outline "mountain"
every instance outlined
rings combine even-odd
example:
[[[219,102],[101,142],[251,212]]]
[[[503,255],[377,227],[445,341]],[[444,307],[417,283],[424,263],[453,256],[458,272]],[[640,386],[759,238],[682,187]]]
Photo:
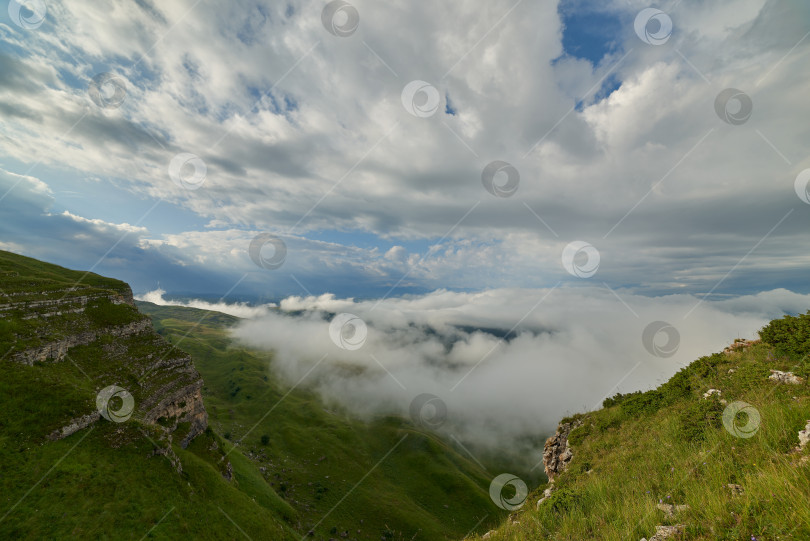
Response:
[[[128,539],[193,537],[204,539],[458,539],[473,531],[485,531],[505,516],[488,497],[489,475],[437,436],[421,430],[405,419],[390,416],[365,423],[328,407],[310,392],[283,384],[272,375],[272,355],[247,349],[232,342],[227,329],[239,320],[220,313],[134,302],[128,284],[89,273],[74,271],[7,252],[0,252],[0,477],[0,539],[105,538]]]
[[[272,354],[252,350],[231,340],[230,329],[241,321],[223,313],[137,302],[123,282],[0,251],[0,539],[66,538],[337,539],[371,540],[442,539],[656,540],[810,539],[810,314],[774,320],[760,331],[760,341],[737,341],[723,351],[699,358],[656,389],[606,398],[602,409],[565,418],[544,445],[544,465],[548,480],[524,497],[516,478],[494,484],[490,473],[504,465],[470,461],[451,444],[402,418],[391,416],[363,422],[324,402],[302,386],[292,386],[274,377]]]
[[[810,361],[810,314],[774,320],[760,331],[760,341],[739,340],[721,352],[697,359],[655,390],[613,396],[604,401],[602,409],[564,419],[544,447],[544,466],[550,481],[530,494],[521,507],[500,526],[476,539],[622,540],[805,540],[810,539]]]

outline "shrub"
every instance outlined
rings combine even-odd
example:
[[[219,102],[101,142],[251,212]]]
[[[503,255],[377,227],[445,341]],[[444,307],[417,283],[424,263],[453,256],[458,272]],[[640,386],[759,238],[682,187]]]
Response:
[[[261,436],[261,444],[266,446],[267,445],[269,444],[270,440],[270,439],[269,435],[265,434]]]
[[[622,412],[614,410],[605,410],[595,417],[594,421],[594,425],[597,430],[601,432],[604,432],[611,428],[617,428],[621,425],[623,418]]]
[[[693,387],[688,366],[675,374],[670,380],[660,387],[660,390],[665,397],[667,404],[671,403],[679,399],[691,396],[693,391]]]
[[[652,414],[659,410],[664,404],[664,397],[659,390],[653,390],[642,393],[634,393],[623,400],[620,405],[620,409],[625,417],[635,417],[642,414]]]
[[[581,413],[578,413],[571,416],[567,416],[562,418],[560,422],[560,424],[572,423],[583,418],[585,414]]]
[[[807,313],[796,317],[787,315],[780,319],[774,320],[759,331],[761,339],[774,347],[779,353],[792,356],[803,357],[810,354],[810,311]]]
[[[581,504],[581,496],[576,493],[573,489],[565,487],[567,488],[560,488],[552,492],[552,493],[548,500],[548,504],[551,510],[556,513],[566,513],[572,511]]]
[[[680,416],[679,421],[680,431],[682,439],[691,442],[700,442],[705,440],[707,429],[715,429],[720,428],[722,421],[723,406],[716,398],[711,399],[695,401],[688,406]]]
[[[710,376],[716,375],[716,366],[724,361],[724,354],[716,353],[710,356],[705,356],[693,362],[689,367],[692,373],[700,378],[704,379]]]
[[[640,392],[626,394],[618,393],[611,397],[607,398],[603,401],[602,405],[605,409],[619,404],[625,399],[632,394],[639,394]]]
[[[581,444],[584,440],[590,433],[592,425],[587,421],[572,431],[569,435],[568,440],[571,446],[577,446]]]

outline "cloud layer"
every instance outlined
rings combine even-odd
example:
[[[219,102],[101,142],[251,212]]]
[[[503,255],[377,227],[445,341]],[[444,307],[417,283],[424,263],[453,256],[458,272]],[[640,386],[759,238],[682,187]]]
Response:
[[[166,290],[161,289],[157,289],[144,294],[135,296],[136,300],[149,302],[163,306],[172,306],[187,307],[220,312],[242,318],[253,318],[268,317],[270,310],[276,305],[270,304],[255,306],[245,303],[227,303],[222,301],[213,303],[199,299],[181,300],[165,299]]]
[[[536,444],[523,449],[529,438],[551,432],[563,415],[600,407],[602,399],[613,394],[655,387],[697,357],[721,350],[739,336],[753,338],[766,322],[785,313],[804,312],[810,304],[810,296],[777,290],[721,301],[704,301],[688,294],[654,298],[597,288],[501,289],[476,293],[440,292],[379,302],[337,298],[331,295],[287,298],[267,316],[245,321],[233,330],[234,337],[247,345],[276,352],[271,367],[291,385],[316,389],[328,402],[337,404],[360,416],[394,413],[408,416],[412,401],[424,392],[437,396],[447,407],[447,420],[439,429],[480,449],[510,454],[528,461],[541,459]],[[365,323],[365,331],[357,320],[347,321],[343,343],[329,326],[337,314],[351,313]],[[666,332],[650,335],[645,344],[645,328],[661,320],[677,330],[673,341]]]

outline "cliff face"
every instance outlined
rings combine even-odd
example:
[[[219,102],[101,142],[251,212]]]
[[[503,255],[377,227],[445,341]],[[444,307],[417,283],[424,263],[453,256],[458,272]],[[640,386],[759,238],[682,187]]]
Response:
[[[102,390],[114,385],[132,397],[131,411],[122,411],[127,416],[146,424],[160,426],[167,435],[172,435],[184,446],[206,429],[208,418],[201,395],[203,381],[188,355],[172,346],[154,331],[150,319],[137,312],[130,288],[124,283],[90,275],[91,286],[80,282],[67,273],[75,272],[53,266],[47,273],[28,272],[23,266],[16,268],[8,261],[0,261],[0,362],[16,362],[30,366],[53,363],[72,362],[89,381],[88,410],[78,417],[64,419],[49,435],[53,439],[61,439],[106,417],[96,398]],[[110,408],[131,407],[111,402]]]
[[[45,344],[24,349],[11,354],[11,360],[24,363],[30,366],[36,362],[57,361],[63,360],[71,348],[82,345],[88,345],[94,342],[101,336],[107,335],[117,338],[124,338],[147,331],[152,328],[149,320],[142,320],[119,326],[114,326],[93,331],[79,332],[54,341],[46,342]]]

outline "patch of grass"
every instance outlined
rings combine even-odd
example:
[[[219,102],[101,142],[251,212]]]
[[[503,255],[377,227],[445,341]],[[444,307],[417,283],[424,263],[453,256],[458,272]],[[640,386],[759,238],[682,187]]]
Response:
[[[95,326],[99,327],[120,326],[140,320],[144,317],[133,307],[127,304],[115,304],[105,297],[89,302],[84,311],[85,314]]]

